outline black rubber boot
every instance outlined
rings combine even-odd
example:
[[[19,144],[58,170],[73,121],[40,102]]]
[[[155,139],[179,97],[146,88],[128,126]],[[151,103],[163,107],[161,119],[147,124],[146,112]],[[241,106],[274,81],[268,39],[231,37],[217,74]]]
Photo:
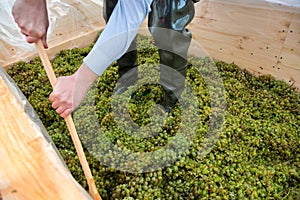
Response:
[[[165,91],[164,98],[164,106],[166,109],[170,109],[176,104],[182,93],[185,87],[185,80],[187,68],[187,51],[189,47],[191,39],[191,36],[188,34],[174,34],[174,38],[176,42],[179,46],[173,45],[173,52],[160,49],[159,51],[161,68],[160,66],[160,82],[163,87]],[[186,30],[187,33],[189,32]]]
[[[117,60],[118,65],[118,69],[119,79],[121,80],[119,85],[121,89],[125,91],[129,86],[134,84],[136,82],[138,73],[138,66],[137,51],[136,38],[135,38],[127,51],[122,57]],[[107,23],[112,13],[114,8],[119,0],[104,0],[103,3],[103,17]]]
[[[194,6],[194,2],[191,0],[154,0],[151,6],[152,10],[149,16],[148,26],[151,33],[159,50],[161,72],[160,78],[160,82],[165,91],[163,104],[166,110],[170,110],[176,103],[180,97],[185,85],[185,79],[187,67],[187,53],[191,42],[192,34],[185,28],[193,18],[195,13]]]

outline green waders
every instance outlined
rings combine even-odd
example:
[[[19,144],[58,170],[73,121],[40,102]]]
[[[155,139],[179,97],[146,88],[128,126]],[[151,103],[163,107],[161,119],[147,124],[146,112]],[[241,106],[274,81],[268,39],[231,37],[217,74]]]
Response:
[[[126,82],[125,83],[121,83],[121,85],[125,85],[130,86],[128,85],[133,85],[137,79],[138,70],[137,66],[138,66],[137,52],[136,37],[132,42],[129,48],[126,53],[117,60],[118,66],[118,71],[119,77],[120,79],[122,76],[122,80],[126,80]],[[112,13],[114,8],[119,0],[103,0],[103,17],[107,23]]]
[[[184,88],[187,65],[187,53],[192,37],[191,33],[185,28],[192,20],[195,12],[194,5],[199,0],[153,0],[151,7],[151,11],[148,18],[148,26],[159,52],[160,60],[160,83],[164,88],[165,92],[164,99],[164,107],[167,108],[174,106],[181,94]],[[130,50],[121,57],[118,61],[120,78],[123,74],[127,84],[133,84],[137,79],[137,61],[136,38],[130,46]],[[107,22],[118,0],[104,0],[104,18]],[[127,73],[130,69],[130,73]]]

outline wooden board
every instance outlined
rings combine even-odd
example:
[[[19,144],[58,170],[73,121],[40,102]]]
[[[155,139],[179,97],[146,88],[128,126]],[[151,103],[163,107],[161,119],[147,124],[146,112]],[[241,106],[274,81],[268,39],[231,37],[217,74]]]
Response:
[[[51,46],[49,44],[49,49],[46,50],[50,60],[51,59],[55,57],[54,56],[62,50],[70,49],[78,47],[79,48],[86,47],[96,40],[102,27],[99,27],[99,29],[93,30],[89,30],[85,32],[80,34],[77,36],[62,40],[63,39],[53,38],[57,40],[57,41],[50,42]],[[37,51],[31,51],[33,52],[28,52],[23,54],[21,57],[15,56],[12,57],[4,62],[2,66],[6,71],[11,65],[20,61],[24,61],[26,62],[38,56],[38,55]]]
[[[0,172],[0,192],[4,200],[30,200],[35,199],[52,200],[79,199],[77,200],[92,199],[87,193],[74,179],[59,155],[46,131],[39,121],[30,105],[22,95],[3,69],[0,69],[0,139],[0,155],[1,159]]]
[[[278,78],[282,78],[287,82],[292,85],[295,85],[299,90],[300,88],[300,34],[300,13],[294,13],[293,17],[288,29],[286,30],[287,32],[287,36],[284,42],[280,56],[276,59],[278,59],[277,64],[277,69],[275,73],[274,72],[274,76]]]
[[[240,67],[248,70],[255,75],[270,74],[279,80],[283,80],[292,85],[300,89],[300,47],[299,43],[300,39],[300,8],[293,8],[280,5],[272,4],[261,1],[252,1],[246,0],[242,1],[232,0],[227,1],[211,0],[204,0],[200,3],[196,4],[196,15],[189,28],[193,34],[195,41],[201,45],[208,55],[217,60],[221,60],[227,62],[234,62]]]

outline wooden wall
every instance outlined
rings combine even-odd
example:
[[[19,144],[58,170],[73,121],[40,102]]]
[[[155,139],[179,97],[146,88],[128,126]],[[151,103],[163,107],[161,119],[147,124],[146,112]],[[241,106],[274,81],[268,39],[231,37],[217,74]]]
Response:
[[[72,176],[53,144],[45,129],[38,119],[35,113],[25,98],[3,69],[0,69],[0,151],[1,162],[0,167],[0,199],[9,200],[31,200],[35,199],[52,200],[63,200],[67,199],[78,200],[83,200],[92,199],[88,194],[76,181]]]
[[[194,42],[190,49],[191,52],[200,51],[195,46],[202,46],[202,50],[215,59],[236,63],[239,67],[248,69],[252,73],[256,75],[265,74],[270,74],[276,78],[282,80],[295,87],[300,88],[300,8],[286,6],[268,3],[261,0],[203,0],[195,4],[196,10],[196,16],[188,27],[193,33]],[[50,48],[48,51],[49,56],[52,57],[61,50],[76,47],[82,47],[88,45],[97,38],[98,33],[105,25],[102,15],[102,8],[98,8],[94,7],[88,9],[93,9],[94,14],[85,19],[80,17],[76,22],[70,23],[65,23],[69,19],[64,17],[49,39]],[[15,49],[7,44],[5,48],[11,52],[11,56],[1,60],[1,51],[0,54],[0,63],[6,69],[12,64],[20,60],[30,60],[31,57],[37,56],[36,52],[30,52],[26,53],[21,56],[13,56]],[[81,13],[85,13],[87,9],[82,11],[82,6],[94,6],[89,4],[75,3],[70,0],[70,4],[79,10],[81,9]],[[145,21],[142,26],[141,33],[148,34]]]
[[[218,0],[206,1],[204,0],[200,3],[196,4],[196,15],[189,27],[193,34],[193,38],[207,51],[207,53],[215,59],[236,63],[239,67],[245,68],[255,75],[265,74],[270,74],[279,80],[283,80],[299,89],[300,87],[300,8],[296,8],[273,4],[255,0],[230,0],[224,1]]]

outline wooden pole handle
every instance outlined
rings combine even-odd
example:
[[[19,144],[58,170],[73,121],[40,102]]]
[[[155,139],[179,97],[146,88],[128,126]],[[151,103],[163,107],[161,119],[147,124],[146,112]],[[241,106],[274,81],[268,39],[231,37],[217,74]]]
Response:
[[[96,200],[102,200],[98,192],[93,178],[89,167],[79,138],[72,118],[69,114],[65,119],[65,120],[73,142],[75,146],[78,156],[88,183],[89,188],[89,192],[93,199]],[[47,54],[45,50],[41,40],[39,40],[36,44],[36,48],[38,52],[46,72],[52,86],[53,87],[54,87],[57,81],[55,74]]]

